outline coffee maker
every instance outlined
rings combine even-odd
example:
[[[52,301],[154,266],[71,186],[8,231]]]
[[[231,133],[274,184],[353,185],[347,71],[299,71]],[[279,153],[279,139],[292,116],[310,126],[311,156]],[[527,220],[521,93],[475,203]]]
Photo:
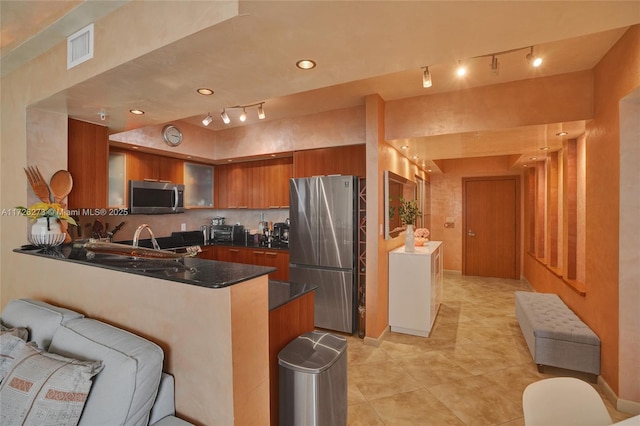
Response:
[[[282,222],[283,223],[275,223],[273,226],[273,232],[274,240],[284,244],[288,244],[289,240],[289,227],[286,223]]]

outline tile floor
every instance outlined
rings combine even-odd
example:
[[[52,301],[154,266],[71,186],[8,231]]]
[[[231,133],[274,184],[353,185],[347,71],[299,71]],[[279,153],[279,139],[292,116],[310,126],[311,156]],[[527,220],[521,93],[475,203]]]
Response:
[[[544,378],[565,375],[579,377],[579,373],[549,368],[542,374],[538,372],[522,335],[514,313],[514,290],[533,291],[527,282],[522,281],[468,276],[445,273],[443,301],[430,337],[425,338],[390,332],[379,348],[367,346],[357,337],[349,337],[348,356],[348,422],[350,426],[367,425],[524,425],[521,400],[523,391],[528,384]],[[608,400],[602,396],[614,422],[631,416],[615,410]],[[593,386],[603,395],[598,385]]]

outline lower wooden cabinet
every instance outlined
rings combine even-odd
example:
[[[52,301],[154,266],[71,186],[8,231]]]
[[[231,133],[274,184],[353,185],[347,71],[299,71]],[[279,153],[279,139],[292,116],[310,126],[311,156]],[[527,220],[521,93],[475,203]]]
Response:
[[[204,246],[198,257],[205,259],[256,265],[274,267],[278,270],[268,275],[270,280],[288,281],[289,277],[289,255],[288,251],[265,248],[237,247],[229,246]]]

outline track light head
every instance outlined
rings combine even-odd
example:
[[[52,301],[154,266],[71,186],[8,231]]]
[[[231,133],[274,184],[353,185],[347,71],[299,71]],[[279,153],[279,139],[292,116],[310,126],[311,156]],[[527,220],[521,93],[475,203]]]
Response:
[[[263,108],[263,104],[261,102],[258,107],[258,117],[260,120],[265,119],[266,116]]]
[[[491,71],[492,69],[493,74],[497,75],[499,72],[499,64],[497,56],[493,55],[492,58],[490,65]]]
[[[531,63],[533,67],[539,67],[542,63],[542,58],[538,56],[535,56],[533,50],[533,46],[530,47],[530,51],[531,52],[526,55],[526,59]]]
[[[456,74],[460,77],[464,76],[466,73],[466,67],[460,62],[462,61],[458,61],[458,67],[456,71]]]
[[[424,67],[423,76],[423,86],[424,88],[428,88],[432,87],[432,80],[430,72],[428,67]]]
[[[240,114],[239,119],[242,122],[246,121],[247,116],[246,114],[246,110],[247,109],[243,108],[243,112]]]
[[[212,116],[208,113],[206,117],[202,120],[202,122],[204,126],[208,126],[213,120]]]
[[[229,124],[230,123],[230,119],[227,113],[226,114],[226,110],[223,109],[222,114],[221,112],[221,117],[223,121],[225,124]]]

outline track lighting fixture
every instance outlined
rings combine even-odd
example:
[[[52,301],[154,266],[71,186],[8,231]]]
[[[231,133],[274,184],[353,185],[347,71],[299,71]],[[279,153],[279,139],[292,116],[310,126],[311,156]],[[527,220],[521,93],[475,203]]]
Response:
[[[530,46],[530,51],[531,52],[526,55],[526,59],[535,67],[539,67],[542,63],[542,58],[534,55],[533,46]]]
[[[499,72],[499,65],[497,56],[493,55],[492,58],[490,65],[491,71],[492,69],[493,74],[497,75]]]
[[[458,67],[456,71],[456,74],[460,77],[464,76],[466,73],[466,67],[460,62],[462,61],[458,61]]]
[[[426,88],[432,87],[432,81],[430,72],[428,66],[426,67],[424,67],[423,76],[423,87]]]
[[[213,120],[212,116],[208,113],[206,117],[202,120],[202,122],[204,126],[208,126]]]
[[[238,118],[241,122],[245,122],[247,118],[247,114],[246,109],[248,108],[257,107],[257,112],[259,120],[265,119],[266,115],[263,106],[264,102],[259,102],[254,104],[242,105],[238,105],[230,107],[224,108],[221,114],[222,119],[225,124],[229,124],[231,120],[230,119],[226,111],[228,109],[242,109],[242,111]]]

